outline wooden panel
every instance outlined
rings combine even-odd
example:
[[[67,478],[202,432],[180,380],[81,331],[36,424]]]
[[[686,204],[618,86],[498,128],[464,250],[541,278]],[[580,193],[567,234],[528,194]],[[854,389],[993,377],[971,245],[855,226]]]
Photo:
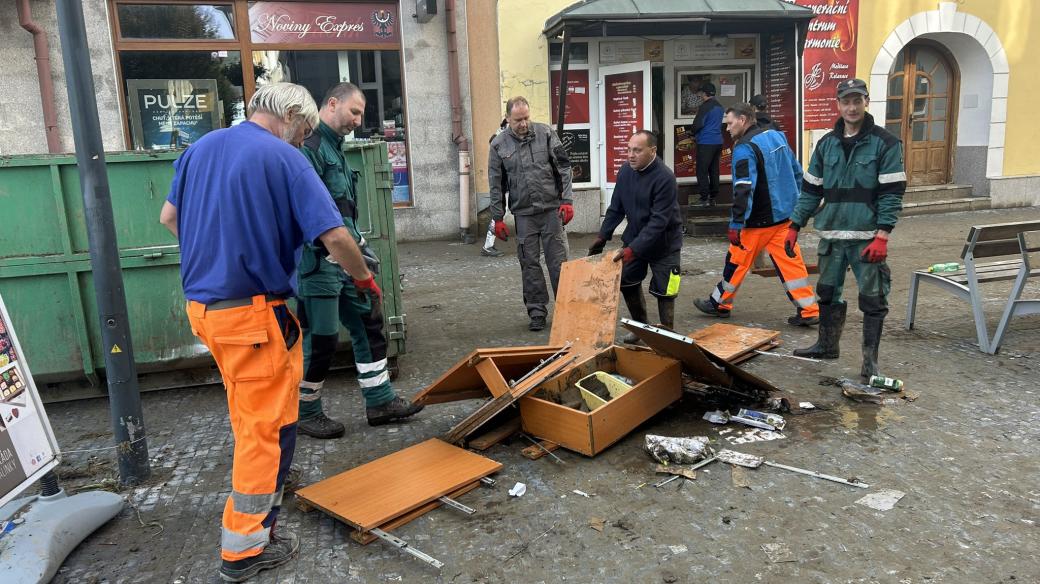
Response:
[[[546,438],[570,450],[589,456],[594,454],[592,449],[590,419],[588,414],[547,401],[532,397],[525,397],[520,402],[522,426],[525,432],[534,436]]]
[[[550,344],[562,345],[569,341],[573,343],[572,353],[590,354],[594,351],[609,347],[613,344],[616,327],[622,263],[612,261],[612,254],[603,254],[566,262],[562,265],[550,337]]]
[[[624,366],[627,356],[619,355],[620,374],[629,376],[637,371],[649,376],[634,386],[632,390],[616,398],[590,413],[592,432],[592,452],[598,454],[631,432],[642,423],[682,397],[682,384],[680,363],[674,360],[647,353],[633,353],[632,358],[641,364],[630,369]]]
[[[461,400],[492,397],[475,367],[476,363],[485,358],[494,358],[501,355],[513,360],[533,363],[525,371],[537,364],[539,360],[547,357],[558,351],[563,346],[531,346],[529,347],[509,347],[494,349],[481,349],[471,352],[459,361],[421,392],[412,400],[416,403],[429,404],[444,403]]]
[[[476,369],[487,388],[495,398],[510,392],[510,388],[503,376],[492,359],[482,359],[476,363]]]
[[[383,525],[378,527],[384,531],[389,532],[408,523],[430,511],[431,511],[443,505],[439,500],[435,500],[410,512],[398,517]],[[376,536],[368,532],[355,531],[350,532],[350,537],[362,545],[366,545],[378,539]],[[473,490],[479,486],[480,482],[474,482],[448,494],[448,498],[455,499]]]
[[[979,235],[977,241],[981,242],[988,241],[1009,239],[1013,239],[1017,238],[1018,233],[1032,231],[1040,230],[1040,221],[1028,221],[1024,222],[1016,222],[973,226],[969,232],[968,241],[970,241],[972,235],[975,231],[979,231]]]
[[[740,326],[718,323],[688,334],[702,349],[732,363],[735,359],[752,352],[756,348],[769,344],[780,336],[780,331]]]
[[[908,166],[912,175],[922,175],[927,172],[927,151],[922,149],[912,148],[909,154]],[[916,180],[913,186],[917,186]]]
[[[471,440],[467,441],[466,447],[474,450],[481,451],[485,450],[499,443],[520,431],[521,427],[521,422],[514,409],[514,416],[495,428]],[[501,414],[504,418],[509,412]]]
[[[989,241],[977,243],[972,250],[973,257],[977,258],[996,257],[1010,255],[1021,255],[1021,249],[1017,237],[1012,239]],[[968,249],[968,245],[965,245],[961,257],[965,259]]]
[[[296,491],[295,496],[364,532],[383,525],[444,495],[455,491],[501,469],[502,464],[435,439],[432,439],[373,461]]]

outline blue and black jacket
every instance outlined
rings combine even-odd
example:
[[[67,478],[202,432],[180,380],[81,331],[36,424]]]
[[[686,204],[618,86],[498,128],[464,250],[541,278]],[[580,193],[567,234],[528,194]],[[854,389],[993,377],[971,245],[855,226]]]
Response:
[[[776,130],[763,128],[755,125],[739,139],[733,150],[733,202],[730,228],[736,229],[772,226],[784,222],[791,216],[799,197],[802,180],[802,169],[789,146],[784,134]]]
[[[691,131],[695,138],[697,144],[710,145],[723,145],[722,132],[723,106],[713,97],[709,97],[701,103],[691,127]]]

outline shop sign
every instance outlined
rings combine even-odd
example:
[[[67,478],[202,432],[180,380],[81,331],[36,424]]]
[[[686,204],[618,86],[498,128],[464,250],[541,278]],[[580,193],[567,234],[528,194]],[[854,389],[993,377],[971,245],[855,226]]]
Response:
[[[607,174],[606,182],[615,184],[618,172],[628,158],[628,140],[645,125],[643,113],[644,74],[637,72],[622,73],[605,76],[605,101]]]
[[[251,39],[254,44],[297,44],[400,43],[399,29],[400,23],[397,3],[275,2],[258,1],[251,4],[249,11]]]
[[[600,65],[617,64],[622,64],[643,61],[645,57],[645,50],[644,41],[605,41],[599,43],[600,54],[599,61]]]
[[[701,60],[755,59],[755,38],[702,37],[693,39],[678,40],[673,43],[673,56],[676,61]]]
[[[591,182],[591,145],[590,130],[581,129],[579,130],[564,130],[560,137],[568,152],[572,170],[572,183],[586,183]]]
[[[42,475],[58,464],[58,447],[18,341],[2,298],[0,296],[0,506],[4,505],[39,480]]]
[[[127,79],[132,131],[136,147],[142,149],[157,149],[186,147],[199,139],[202,135],[221,127],[217,81],[213,79],[192,80],[176,79]]]
[[[762,77],[763,95],[767,102],[767,112],[771,119],[786,136],[790,146],[795,150],[797,143],[797,114],[796,85],[799,81],[795,71],[796,59],[794,34],[790,32],[779,32],[765,35],[762,58]]]
[[[564,124],[584,124],[590,122],[589,109],[589,70],[568,70],[566,106]],[[552,71],[551,75],[552,95],[551,104],[553,125],[557,123],[558,117],[560,90],[560,71]]]
[[[794,0],[797,5],[811,9],[816,16],[810,23],[806,37],[803,58],[804,110],[804,129],[822,129],[831,128],[838,116],[835,94],[835,88],[841,81],[856,77],[856,49],[858,34],[858,14],[859,0]]]

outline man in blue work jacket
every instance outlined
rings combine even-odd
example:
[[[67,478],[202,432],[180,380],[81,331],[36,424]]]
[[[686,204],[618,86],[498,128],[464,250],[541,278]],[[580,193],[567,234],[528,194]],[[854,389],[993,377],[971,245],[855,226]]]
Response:
[[[703,100],[699,107],[691,128],[696,144],[696,169],[700,206],[709,206],[714,205],[719,192],[719,166],[723,144],[722,129],[723,107],[715,98],[716,89],[713,83],[705,82],[699,87],[698,96]]]

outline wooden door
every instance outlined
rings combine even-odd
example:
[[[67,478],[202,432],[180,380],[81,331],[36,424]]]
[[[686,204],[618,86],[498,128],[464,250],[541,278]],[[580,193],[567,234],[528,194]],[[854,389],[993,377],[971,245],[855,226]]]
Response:
[[[890,72],[885,126],[889,131],[902,138],[904,143],[906,170],[909,186],[946,184],[950,181],[957,106],[958,82],[956,69],[943,50],[936,45],[912,43],[897,54]]]

